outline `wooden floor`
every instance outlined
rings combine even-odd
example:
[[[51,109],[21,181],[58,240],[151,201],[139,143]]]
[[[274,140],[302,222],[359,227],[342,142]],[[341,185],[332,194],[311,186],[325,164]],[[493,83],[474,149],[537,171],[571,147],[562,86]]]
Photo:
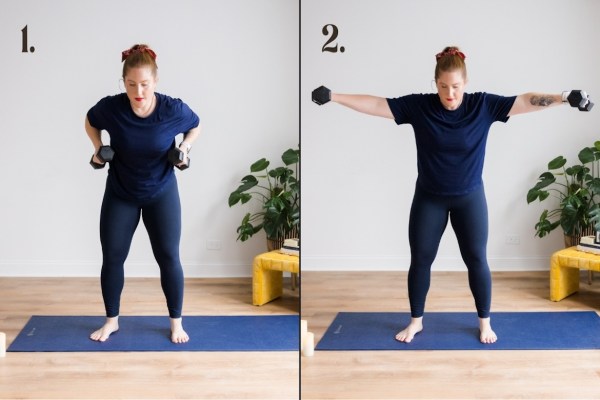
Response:
[[[312,358],[301,357],[301,399],[559,399],[600,399],[600,350],[579,351],[351,351],[316,352]],[[304,272],[302,278],[302,318],[308,320],[308,327],[317,342],[339,311],[409,311],[406,284],[406,273],[376,272],[345,273],[329,272]],[[493,273],[493,300],[492,311],[531,311],[600,310],[600,280],[597,275],[592,287],[587,284],[587,273],[581,273],[581,292],[559,302],[549,302],[548,272],[505,273]],[[426,311],[474,311],[473,300],[469,291],[465,273],[434,272]]]
[[[304,399],[600,399],[600,351],[403,351],[317,352],[313,358],[302,358],[300,372],[297,352],[253,353],[202,352],[176,353],[10,353],[0,360],[0,399],[177,399],[299,399],[299,385]],[[302,279],[302,314],[318,342],[338,311],[408,311],[406,292],[406,273],[377,272],[367,273],[304,272]],[[7,344],[11,343],[31,315],[102,315],[103,308],[97,279],[0,278],[0,331],[7,333]],[[586,282],[587,275],[583,274],[579,293],[557,303],[548,301],[548,273],[544,272],[494,273],[493,311],[529,311],[600,310],[600,277],[589,287]],[[283,298],[262,307],[252,307],[250,279],[187,279],[184,315],[293,314],[299,310],[298,291],[285,290]],[[427,305],[427,311],[473,311],[473,302],[464,273],[434,273]],[[160,315],[166,312],[158,279],[128,279],[122,301],[122,315]]]
[[[89,353],[7,353],[6,357],[0,359],[0,399],[200,399],[299,399],[299,352],[209,352]],[[103,307],[98,279],[60,278],[49,279],[27,278],[0,278],[0,331],[6,333],[9,346],[31,315],[103,315]],[[251,278],[237,278],[233,279],[187,279],[184,306],[184,327],[186,315],[242,315],[297,314],[299,310],[299,291],[284,290],[284,297],[261,307],[251,305]],[[127,279],[122,301],[121,315],[166,315],[166,308],[159,281],[155,279]],[[168,317],[164,321],[168,328]]]

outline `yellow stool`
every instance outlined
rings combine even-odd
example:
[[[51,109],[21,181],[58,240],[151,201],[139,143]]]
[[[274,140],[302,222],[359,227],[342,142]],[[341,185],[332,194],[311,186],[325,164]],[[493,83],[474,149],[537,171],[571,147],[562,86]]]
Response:
[[[579,270],[584,269],[590,271],[600,271],[600,255],[578,251],[576,246],[575,246],[555,252],[551,257],[550,278],[550,301],[559,301],[579,290]]]
[[[267,303],[281,296],[283,292],[283,271],[291,272],[293,277],[299,273],[299,257],[291,255],[284,254],[277,251],[267,252],[254,257],[253,268],[253,304],[259,306]]]

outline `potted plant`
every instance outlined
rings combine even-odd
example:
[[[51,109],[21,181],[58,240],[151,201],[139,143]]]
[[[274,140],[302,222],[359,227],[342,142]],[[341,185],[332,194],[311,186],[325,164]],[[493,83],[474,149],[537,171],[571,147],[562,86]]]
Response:
[[[535,226],[537,236],[541,238],[560,226],[564,233],[566,247],[578,244],[580,237],[586,235],[593,235],[594,231],[592,216],[599,207],[598,203],[600,192],[600,141],[596,141],[593,147],[585,147],[578,153],[579,163],[565,168],[567,161],[563,156],[558,156],[548,163],[548,170],[540,175],[536,184],[527,192],[527,203],[531,203],[537,199],[541,202],[551,197],[558,201],[558,205],[552,210],[544,210]]]
[[[254,199],[262,203],[259,211],[253,213],[249,212],[244,216],[237,230],[238,236],[237,240],[245,241],[261,230],[265,231],[267,238],[267,246],[269,251],[281,248],[285,238],[297,238],[299,234],[300,206],[300,181],[298,177],[298,167],[300,155],[299,149],[289,149],[282,154],[281,159],[284,165],[270,169],[270,162],[265,158],[261,158],[250,166],[250,174],[241,179],[241,183],[237,189],[230,194],[228,201],[230,207],[238,204],[245,204]]]

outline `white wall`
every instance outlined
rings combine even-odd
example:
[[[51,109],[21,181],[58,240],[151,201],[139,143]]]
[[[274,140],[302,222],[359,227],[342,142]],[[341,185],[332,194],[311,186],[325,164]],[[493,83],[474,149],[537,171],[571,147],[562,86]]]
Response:
[[[95,171],[88,165],[93,149],[82,127],[86,111],[104,96],[120,92],[121,51],[136,43],[148,43],[157,51],[160,79],[157,91],[182,99],[201,116],[203,131],[191,154],[192,167],[184,172],[177,171],[183,207],[182,259],[187,276],[250,276],[252,257],[266,249],[264,234],[244,243],[236,241],[238,223],[248,209],[227,207],[227,198],[254,161],[264,156],[276,163],[283,151],[298,144],[299,0],[160,0],[128,1],[106,0],[0,0],[0,52],[2,59],[0,110],[0,186],[0,276],[98,276],[102,260],[97,225],[107,170]],[[158,276],[158,269],[152,255],[145,229],[140,223],[126,266],[127,276]],[[22,53],[22,29],[28,25],[28,47],[34,46],[35,52]],[[221,241],[221,250],[206,250],[208,240]]]
[[[511,0],[494,1],[303,0],[301,11],[301,82],[302,170],[302,269],[307,270],[407,270],[410,259],[407,233],[408,217],[416,176],[415,144],[412,127],[356,113],[335,104],[318,107],[309,100],[312,89],[323,84],[340,93],[366,93],[388,97],[433,91],[434,55],[448,45],[458,45],[466,52],[470,79],[467,92],[484,91],[505,95],[513,95],[531,91],[555,93],[571,89],[584,89],[600,102],[600,54],[597,49],[600,38],[600,2],[593,0]],[[561,154],[574,161],[579,150],[600,139],[600,107],[586,114],[566,106],[555,109],[511,118],[507,124],[496,123],[491,128],[484,174],[489,210],[490,233],[488,251],[490,265],[493,270],[547,270],[551,253],[562,246],[562,233],[557,230],[549,238],[534,238],[534,225],[546,204],[526,205],[526,193],[551,159]],[[450,226],[443,237],[434,270],[464,270],[454,234]],[[339,28],[338,46],[344,46],[346,52],[324,53],[322,48],[328,38],[320,31],[325,24],[334,24]],[[519,235],[521,244],[506,244],[507,235]]]

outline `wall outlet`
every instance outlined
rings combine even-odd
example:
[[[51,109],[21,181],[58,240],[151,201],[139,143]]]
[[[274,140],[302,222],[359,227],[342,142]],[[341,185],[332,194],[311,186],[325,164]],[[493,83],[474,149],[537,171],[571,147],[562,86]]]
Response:
[[[221,250],[221,241],[219,240],[207,240],[206,242],[206,246],[207,250]]]
[[[513,234],[511,235],[506,235],[505,239],[505,243],[511,245],[519,245],[520,243],[520,235]]]

